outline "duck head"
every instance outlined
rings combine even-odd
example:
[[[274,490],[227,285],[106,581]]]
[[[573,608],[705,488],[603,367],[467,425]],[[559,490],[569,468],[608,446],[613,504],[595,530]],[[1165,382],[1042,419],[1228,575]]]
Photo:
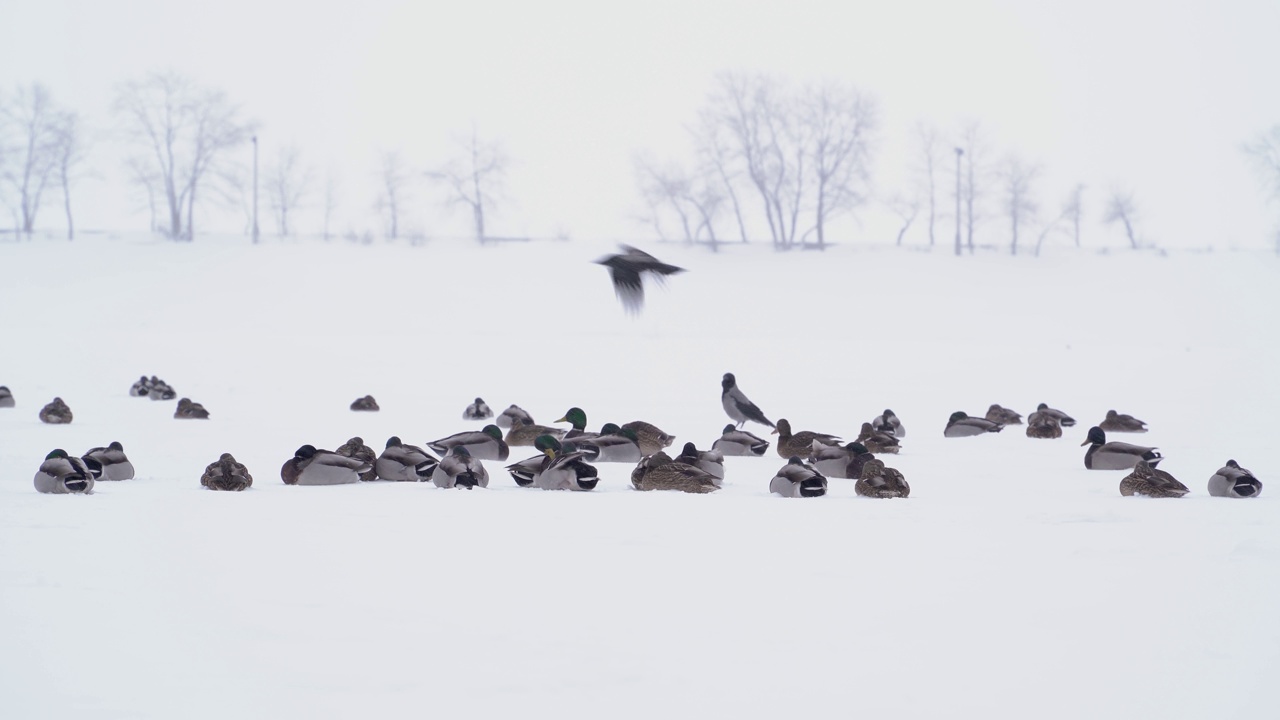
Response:
[[[575,407],[571,407],[561,418],[556,420],[557,423],[566,422],[571,423],[574,428],[579,431],[585,430],[587,421],[585,413],[581,408]]]
[[[386,442],[385,448],[399,447],[403,444],[401,439],[397,436],[391,436]]]
[[[778,434],[782,437],[789,437],[792,433],[788,420],[784,419],[779,419],[776,423],[775,429],[770,434]]]
[[[534,442],[534,447],[540,452],[553,459],[562,449],[561,443],[553,436],[544,434],[537,437]]]
[[[495,425],[489,424],[484,427],[481,432],[495,440],[500,441],[504,438],[501,429]]]
[[[1080,444],[1081,446],[1090,445],[1101,445],[1106,443],[1106,438],[1105,433],[1099,426],[1092,426],[1088,432],[1086,440]]]
[[[953,424],[961,420],[968,418],[968,414],[963,411],[957,411],[953,412],[949,419],[948,424]]]
[[[58,459],[68,459],[67,453],[62,449],[55,449],[48,454],[45,459],[47,460]]]
[[[736,430],[735,424],[729,423],[725,427],[722,431],[722,435],[728,435]]]
[[[607,435],[620,434],[621,427],[614,423],[605,423],[601,428],[600,435]]]
[[[316,454],[317,450],[314,446],[307,444],[302,446],[295,451],[295,458],[302,460],[308,459],[312,457]]]
[[[108,449],[123,452],[123,448],[121,443],[117,441],[113,441],[108,445]]]
[[[858,442],[852,442],[846,445],[846,450],[853,455],[861,455],[866,454],[870,451],[862,443]]]

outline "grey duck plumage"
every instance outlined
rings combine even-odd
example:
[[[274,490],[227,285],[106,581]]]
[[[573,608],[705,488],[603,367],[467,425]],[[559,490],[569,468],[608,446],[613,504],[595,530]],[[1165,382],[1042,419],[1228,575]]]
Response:
[[[1089,431],[1086,439],[1080,446],[1089,446],[1084,457],[1085,468],[1096,470],[1110,470],[1131,469],[1140,461],[1147,461],[1153,469],[1163,458],[1155,447],[1139,446],[1121,442],[1108,442],[1105,433],[1100,427],[1094,426]]]
[[[432,475],[432,483],[441,488],[454,488],[461,487],[469,490],[475,487],[487,488],[488,482],[488,474],[481,461],[470,453],[467,445],[454,445],[445,457],[441,458]]]
[[[512,404],[495,419],[495,424],[499,427],[505,429],[511,428],[517,421],[526,420],[530,423],[534,422],[532,416],[517,405]]]
[[[201,485],[206,488],[217,491],[242,491],[251,487],[253,480],[245,465],[238,463],[230,453],[223,453],[217,461],[208,465],[201,478]]]
[[[440,460],[418,446],[403,443],[399,436],[392,436],[387,440],[385,448],[375,461],[374,471],[377,478],[385,481],[400,482],[422,482],[430,480]]]
[[[282,465],[281,478],[286,485],[332,485],[358,483],[361,475],[371,468],[370,463],[341,455],[331,451],[318,449],[308,444],[300,447],[291,458]]]
[[[722,430],[722,436],[712,444],[712,449],[720,451],[724,456],[763,456],[768,450],[770,442],[749,432],[737,429],[734,424],[730,423]]]
[[[595,437],[587,438],[574,438],[573,441],[579,449],[587,453],[588,459],[594,462],[619,462],[634,463],[639,461],[643,456],[640,449],[638,438],[629,428],[625,430],[612,423],[606,423]]]
[[[476,397],[473,403],[467,406],[464,410],[462,418],[466,420],[483,420],[493,417],[493,412],[489,407],[480,397]]]
[[[820,497],[826,494],[828,486],[827,478],[805,463],[798,456],[793,456],[777,472],[770,482],[769,487],[770,492],[785,497]]]
[[[7,386],[0,385],[0,408],[11,408],[15,407],[15,401],[11,391]]]
[[[443,456],[449,453],[452,448],[458,446],[466,446],[470,456],[480,459],[500,461],[506,461],[511,450],[508,446],[522,444],[511,441],[511,434],[504,440],[502,432],[496,425],[491,424],[478,431],[469,431],[459,433],[427,443],[428,447]]]
[[[93,459],[102,467],[102,474],[100,479],[110,481],[123,481],[135,478],[135,468],[126,455],[121,444],[117,441],[113,441],[106,447],[94,447],[84,454],[83,459]]]
[[[1037,407],[1037,412],[1046,412],[1055,416],[1056,418],[1063,427],[1071,427],[1077,423],[1073,418],[1062,411],[1049,407],[1044,403],[1040,403]]]
[[[210,415],[203,405],[192,401],[188,398],[181,398],[178,403],[174,415],[174,419],[209,419]]]
[[[871,421],[871,425],[874,430],[890,434],[897,438],[905,438],[905,428],[901,421],[891,409],[886,409]]]
[[[1239,466],[1232,458],[1210,478],[1208,485],[1208,491],[1211,496],[1219,497],[1252,498],[1258,497],[1262,490],[1262,483],[1249,471]]]
[[[101,467],[92,459],[87,460],[70,456],[60,448],[50,452],[40,466],[34,477],[34,487],[38,492],[46,494],[72,494],[76,493],[91,494],[95,480],[101,475]]]
[[[1153,468],[1146,460],[1139,460],[1135,465],[1131,473],[1120,482],[1119,488],[1122,496],[1142,495],[1155,498],[1175,498],[1184,496],[1189,492],[1188,488],[1167,472]]]
[[[877,454],[897,454],[900,450],[900,442],[893,434],[875,429],[871,423],[863,423],[857,441],[862,444],[869,452]]]
[[[724,463],[724,455],[718,450],[712,450],[702,451],[697,449],[694,443],[686,441],[680,454],[673,461],[697,467],[715,478],[718,486],[722,484],[725,472]]]
[[[997,432],[1003,430],[1003,425],[989,421],[984,418],[971,417],[962,411],[957,411],[951,415],[944,431],[944,437],[965,437]]]
[[[809,461],[818,472],[828,478],[853,479],[860,477],[861,469],[866,462],[874,457],[863,444],[855,441],[842,446],[834,446],[818,445],[812,448]]]

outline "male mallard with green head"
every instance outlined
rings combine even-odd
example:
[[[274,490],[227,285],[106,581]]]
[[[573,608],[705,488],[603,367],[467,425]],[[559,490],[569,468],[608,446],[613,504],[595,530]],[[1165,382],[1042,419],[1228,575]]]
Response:
[[[824,445],[836,445],[840,442],[838,436],[809,431],[804,431],[793,433],[788,420],[781,418],[776,422],[776,427],[772,434],[778,434],[779,437],[776,448],[779,455],[784,458],[799,457],[807,457],[812,453],[814,441]]]
[[[776,474],[771,480],[769,486],[770,492],[785,497],[819,497],[826,494],[828,485],[827,478],[820,474],[812,467],[806,464],[798,456],[792,456],[788,461]]]
[[[69,456],[63,449],[55,449],[48,454],[40,466],[34,478],[34,486],[38,492],[48,494],[71,494],[75,493],[92,494],[95,479],[101,475],[101,467],[92,459],[87,460]]]
[[[479,459],[505,461],[510,453],[509,445],[521,444],[512,442],[510,433],[505,441],[501,430],[495,425],[487,425],[480,431],[469,431],[459,433],[427,443],[427,447],[444,456],[455,446],[466,446],[471,456]]]
[[[858,480],[855,486],[855,491],[859,496],[877,498],[905,498],[909,496],[910,488],[902,473],[896,469],[885,466],[881,460],[872,458],[863,464]]]
[[[767,452],[770,442],[746,431],[736,429],[735,425],[731,423],[725,426],[722,432],[722,436],[713,443],[712,449],[720,451],[724,456],[762,456]]]
[[[432,481],[438,488],[454,488],[461,487],[469,490],[475,487],[487,488],[488,474],[481,461],[470,453],[467,445],[455,445],[445,457],[441,458],[432,475]]]
[[[957,411],[951,415],[944,431],[944,437],[966,437],[1002,431],[1003,426],[985,419],[971,417],[962,411]]]
[[[688,441],[683,447],[680,455],[676,457],[675,461],[696,467],[713,476],[717,481],[717,485],[721,485],[725,474],[724,461],[724,455],[718,450],[701,451],[697,449],[694,443]]]
[[[1146,460],[1139,460],[1133,468],[1132,472],[1121,481],[1119,487],[1121,494],[1125,496],[1142,495],[1155,498],[1175,498],[1184,496],[1189,492],[1188,488],[1169,473],[1153,468]]]
[[[331,451],[318,449],[308,444],[300,447],[291,458],[282,465],[281,476],[284,483],[291,485],[330,485],[358,483],[362,473],[368,472],[371,466],[368,462],[341,455]]]
[[[665,452],[659,451],[642,459],[633,470],[631,477],[632,483],[636,490],[645,491],[666,490],[700,494],[713,492],[719,489],[717,478],[694,466],[672,460]]]
[[[595,489],[599,479],[597,470],[587,462],[585,453],[579,451],[572,441],[561,442],[548,434],[540,437],[535,441],[535,447],[542,447],[545,456],[534,482],[535,487],[545,490],[559,490],[588,491]]]
[[[595,437],[587,439],[575,438],[574,441],[581,450],[588,453],[588,458],[594,462],[619,462],[636,463],[643,457],[640,449],[638,437],[629,429],[623,429],[612,423],[606,423]]]
[[[252,486],[252,477],[244,465],[236,461],[230,453],[223,453],[217,461],[208,465],[201,478],[201,485],[211,490],[220,491],[242,491]]]
[[[843,446],[836,446],[816,445],[812,450],[809,461],[819,473],[829,478],[856,479],[860,476],[862,467],[866,462],[874,457],[864,444],[855,441]]]
[[[1122,442],[1108,442],[1105,433],[1100,427],[1094,426],[1089,431],[1086,439],[1080,446],[1089,446],[1084,457],[1085,468],[1097,470],[1110,470],[1131,469],[1140,461],[1147,461],[1153,469],[1163,458],[1155,447],[1138,446]]]
[[[596,437],[597,433],[590,432],[586,430],[587,418],[584,410],[578,407],[572,407],[559,419],[555,421],[557,423],[568,422],[573,426],[563,435],[562,439],[579,441]]]

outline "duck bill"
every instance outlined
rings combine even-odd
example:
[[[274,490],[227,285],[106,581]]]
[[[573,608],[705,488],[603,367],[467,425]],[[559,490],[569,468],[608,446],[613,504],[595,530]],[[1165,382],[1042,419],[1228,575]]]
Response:
[[[771,430],[770,434],[778,434],[778,429],[777,431],[776,427],[772,430]]]
[[[558,419],[553,422],[558,423],[569,422],[567,418],[568,417],[562,417]]]
[[[1087,439],[1079,445],[1082,446],[1082,447],[1091,444],[1090,441],[1090,440]]]

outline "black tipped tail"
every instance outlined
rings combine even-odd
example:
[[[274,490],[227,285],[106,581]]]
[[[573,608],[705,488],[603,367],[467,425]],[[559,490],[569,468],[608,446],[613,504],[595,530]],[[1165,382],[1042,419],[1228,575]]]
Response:
[[[1158,452],[1154,450],[1146,452],[1142,457],[1152,469],[1156,468],[1159,462],[1163,460],[1163,456]]]
[[[1250,497],[1258,493],[1259,488],[1251,481],[1246,480],[1239,482],[1234,485],[1234,490],[1236,494],[1242,497]]]
[[[800,484],[800,497],[819,497],[825,495],[827,488],[826,484],[821,478],[809,478],[811,479],[802,480]]]
[[[517,470],[510,470],[509,473],[519,487],[530,487],[534,481],[534,474],[530,472],[524,472]]]
[[[88,481],[82,478],[69,478],[64,481],[66,488],[72,492],[82,492],[87,489]]]
[[[479,485],[478,479],[474,473],[469,472],[458,475],[455,479],[455,485],[458,487],[463,487],[467,489],[471,489]]]
[[[415,466],[415,471],[420,480],[430,479],[438,465],[438,461],[432,459],[420,463]]]

